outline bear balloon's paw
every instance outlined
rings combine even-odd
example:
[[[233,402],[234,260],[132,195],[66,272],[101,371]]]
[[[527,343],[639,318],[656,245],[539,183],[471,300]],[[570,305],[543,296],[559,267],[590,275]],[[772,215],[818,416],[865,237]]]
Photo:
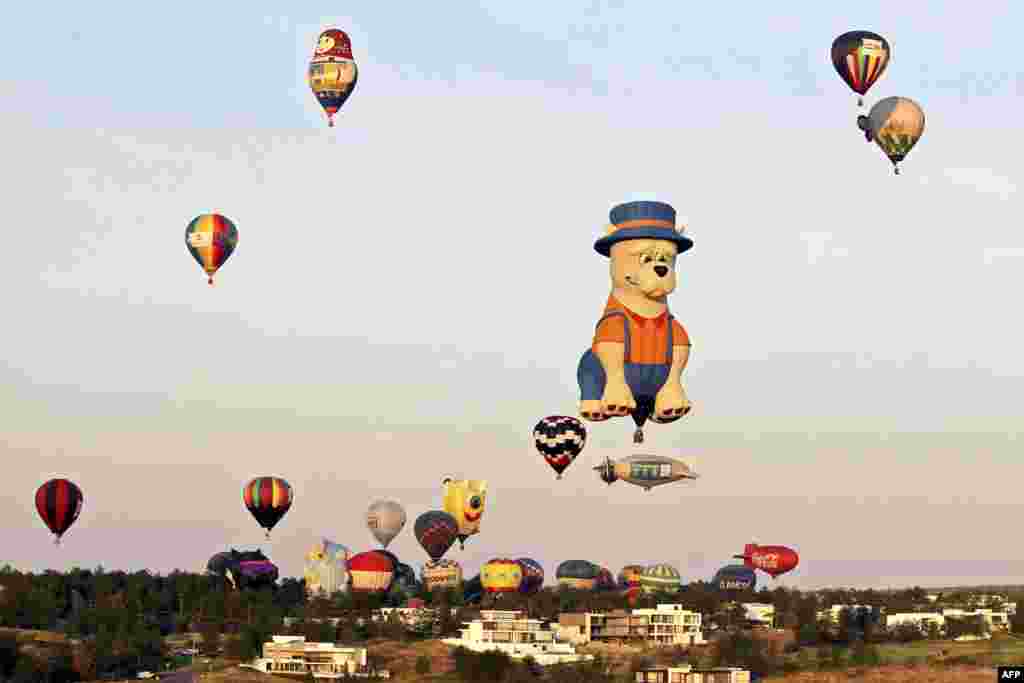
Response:
[[[601,404],[604,415],[608,417],[618,417],[630,414],[636,407],[636,402],[628,385],[624,382],[609,382],[606,387],[602,399]]]
[[[676,420],[690,412],[692,407],[680,382],[667,382],[656,396],[653,420],[660,423],[668,422]]]
[[[584,400],[580,402],[579,409],[580,415],[586,420],[594,422],[604,421],[609,418],[604,414],[601,401],[596,400]]]

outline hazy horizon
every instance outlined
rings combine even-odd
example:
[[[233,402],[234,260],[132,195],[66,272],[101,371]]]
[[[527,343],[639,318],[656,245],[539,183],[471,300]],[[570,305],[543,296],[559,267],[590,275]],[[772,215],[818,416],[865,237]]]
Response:
[[[6,561],[19,568],[203,569],[210,555],[230,547],[263,548],[286,576],[301,576],[304,553],[322,536],[361,552],[376,547],[362,515],[373,500],[393,497],[405,506],[409,523],[389,548],[415,568],[428,558],[411,534],[416,515],[440,507],[445,475],[489,480],[482,533],[448,552],[470,576],[489,558],[530,556],[543,563],[548,582],[563,559],[589,559],[616,572],[626,563],[669,562],[688,580],[708,578],[748,542],[791,545],[802,559],[795,572],[758,585],[877,587],[1024,583],[1024,551],[1006,542],[1004,527],[1020,507],[1024,324],[1006,302],[1020,287],[1024,264],[1019,177],[1024,69],[1011,51],[1024,8],[1010,3],[886,5],[873,0],[842,11],[806,2],[787,20],[770,8],[675,7],[575,1],[465,4],[455,11],[354,2],[351,15],[325,16],[323,4],[296,1],[284,17],[270,3],[252,2],[244,15],[218,5],[16,7],[0,56],[8,257],[0,278],[8,293],[0,326],[0,451],[9,472],[0,511]],[[696,245],[678,261],[679,288],[668,301],[694,343],[685,383],[695,411],[675,425],[650,425],[642,451],[696,458],[697,483],[645,491],[621,482],[607,488],[590,469],[604,457],[632,454],[630,420],[588,424],[588,447],[559,482],[531,446],[531,427],[546,414],[577,415],[576,365],[609,294],[607,261],[592,250],[613,205],[640,197],[671,202]],[[893,44],[893,60],[865,101],[899,94],[919,101],[928,119],[924,135],[895,178],[888,160],[855,129],[856,97],[834,73],[827,54],[834,36],[857,27],[877,31]],[[330,130],[303,77],[318,32],[334,24],[349,33],[360,72],[358,87]],[[183,244],[186,223],[209,210],[224,213],[239,226],[239,247],[210,287]],[[85,493],[83,513],[57,550],[32,503],[37,486],[56,475],[74,479]],[[297,499],[268,542],[241,502],[242,485],[263,474],[285,477]],[[64,49],[40,49],[43,36]]]

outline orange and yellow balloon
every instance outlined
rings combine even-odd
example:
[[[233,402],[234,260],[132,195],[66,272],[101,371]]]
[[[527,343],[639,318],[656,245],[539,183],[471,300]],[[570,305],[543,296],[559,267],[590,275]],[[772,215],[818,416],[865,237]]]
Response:
[[[209,284],[213,286],[213,276],[234,252],[238,242],[238,230],[231,220],[219,214],[202,214],[191,221],[186,230],[186,245],[191,254],[207,274]]]

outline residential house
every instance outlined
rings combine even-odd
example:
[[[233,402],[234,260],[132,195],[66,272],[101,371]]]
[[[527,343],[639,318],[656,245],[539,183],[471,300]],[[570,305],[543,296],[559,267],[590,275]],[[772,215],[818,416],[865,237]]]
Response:
[[[945,628],[945,618],[942,613],[926,612],[915,612],[911,613],[898,613],[885,615],[885,625],[887,629],[892,629],[903,624],[914,624],[920,629],[922,633],[927,633],[930,624],[934,624],[940,629]]]
[[[654,609],[615,610],[605,613],[562,613],[559,618],[558,630],[560,636],[577,644],[585,644],[593,641],[616,642],[641,641],[646,644],[665,645],[692,645],[705,643],[702,633],[701,614],[687,610],[678,604],[660,604]]]
[[[984,608],[980,608],[972,610],[967,610],[952,608],[944,608],[942,612],[944,619],[953,618],[965,618],[969,617],[980,616],[990,629],[1008,629],[1010,625],[1009,620],[1009,614],[1004,611],[995,611],[991,609]]]
[[[636,683],[749,683],[751,679],[749,670],[735,667],[721,667],[705,669],[695,669],[688,665],[677,667],[649,667],[635,672],[634,679]]]
[[[389,678],[389,672],[369,672],[367,666],[367,649],[359,647],[345,647],[333,643],[309,642],[302,636],[272,636],[272,641],[264,644],[262,657],[253,662],[252,667],[262,672],[280,675],[308,676],[312,674],[314,678],[335,679],[352,674],[361,675],[375,675],[382,678]]]
[[[775,608],[773,604],[757,603],[743,603],[742,606],[746,612],[745,619],[755,625],[765,626],[770,628],[774,627],[775,617]]]
[[[465,623],[459,638],[447,638],[442,641],[449,645],[463,647],[475,652],[495,650],[504,652],[514,659],[532,658],[540,665],[548,665],[583,661],[593,659],[592,655],[578,655],[570,643],[558,642],[553,631],[547,629],[541,620],[527,618],[524,612],[517,610],[482,610],[480,619]]]

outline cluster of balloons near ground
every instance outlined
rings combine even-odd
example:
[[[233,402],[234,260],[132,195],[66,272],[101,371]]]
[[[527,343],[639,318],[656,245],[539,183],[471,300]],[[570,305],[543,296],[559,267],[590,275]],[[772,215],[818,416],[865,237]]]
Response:
[[[893,164],[895,173],[899,174],[899,164],[917,143],[923,134],[925,123],[924,113],[919,105],[911,99],[900,97],[888,97],[877,102],[866,116],[858,116],[857,125],[863,131],[868,142],[874,141]],[[887,40],[878,34],[867,31],[851,31],[839,36],[833,43],[831,55],[834,68],[852,90],[859,95],[858,106],[863,106],[863,97],[885,71],[891,58],[891,49]]]

